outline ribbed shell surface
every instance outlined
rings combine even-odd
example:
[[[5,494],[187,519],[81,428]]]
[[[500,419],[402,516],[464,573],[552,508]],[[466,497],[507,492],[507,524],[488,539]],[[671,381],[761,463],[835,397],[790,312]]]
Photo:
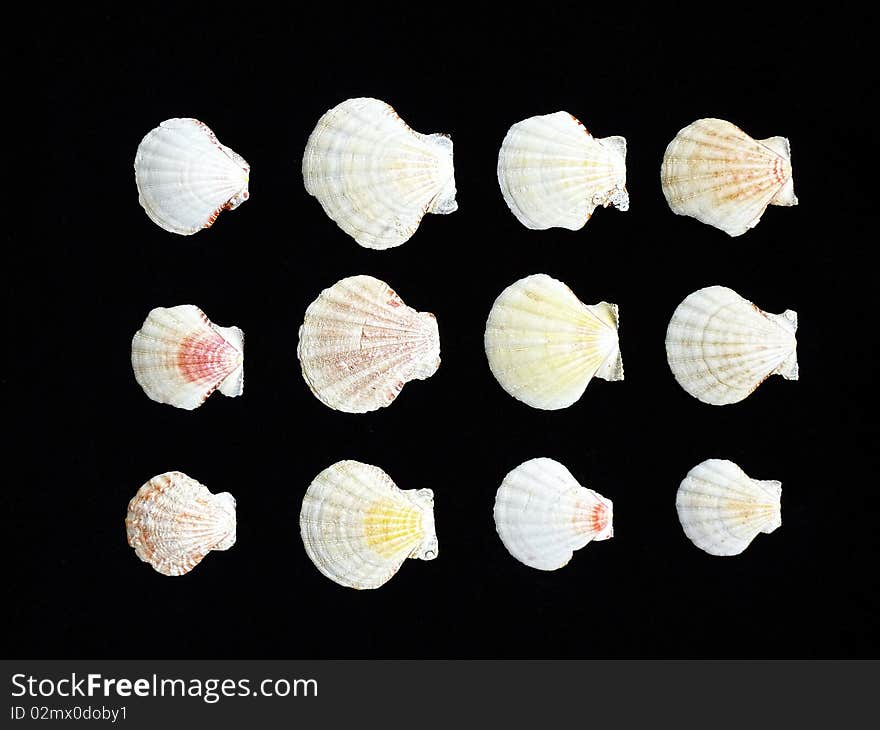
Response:
[[[678,516],[687,537],[699,548],[712,555],[729,556],[742,553],[759,533],[771,533],[781,525],[781,483],[777,481],[762,481],[749,478],[738,465],[728,460],[709,459],[691,469],[679,488],[676,501]]]
[[[798,204],[794,193],[788,140],[780,136],[759,141],[755,140],[730,122],[709,118],[698,120],[681,130],[667,147],[661,168],[662,189],[670,207],[676,214],[690,216],[724,231],[732,236],[741,235],[757,224],[769,204],[790,206]]]
[[[356,98],[345,101],[323,114],[309,138],[303,158],[302,169],[306,191],[317,198],[327,215],[362,246],[374,249],[387,249],[404,243],[415,233],[425,213],[447,214],[456,210],[452,140],[441,134],[421,134],[408,127],[391,106],[380,100],[369,98]]]
[[[181,472],[173,471],[156,476],[142,486],[129,504],[126,520],[127,541],[140,559],[148,563],[161,574],[172,576],[182,575],[192,570],[211,550],[226,550],[235,543],[236,535],[235,499],[228,493],[212,494],[207,488]]]
[[[175,118],[163,122],[144,137],[137,150],[134,166],[140,203],[152,221],[167,231],[183,235],[190,235],[211,226],[222,211],[234,209],[249,197],[248,187],[250,167],[240,156],[220,143],[210,129],[202,122],[189,118]]]
[[[496,494],[494,517],[497,531],[505,547],[517,560],[533,568],[550,571],[563,567],[572,559],[573,551],[585,547],[590,541],[607,539],[613,536],[613,507],[611,501],[580,485],[565,466],[554,460],[546,458],[537,458],[525,462],[507,474]]]
[[[141,328],[132,338],[131,359],[136,380],[152,400],[188,410],[198,407],[217,389],[225,395],[234,397],[243,393],[243,332],[237,327],[220,327],[212,323],[200,309],[192,305],[181,305],[169,308],[155,308],[149,314]]]
[[[379,588],[395,575],[407,557],[430,561],[437,556],[438,548],[433,515],[433,494],[430,489],[401,491],[381,468],[347,459],[334,464],[321,472],[310,485],[303,500],[300,516],[301,535],[307,554],[322,574],[341,585],[357,589]]]
[[[536,274],[521,279],[505,289],[495,301],[486,324],[484,344],[491,371],[503,389],[515,398],[535,408],[553,410],[570,406],[582,396],[591,378],[595,376],[608,380],[623,380],[623,370],[618,341],[618,310],[616,305],[604,302],[594,305],[584,305],[565,284],[544,274]]]
[[[595,139],[576,118],[567,112],[556,113],[532,117],[514,124],[508,132],[499,151],[497,174],[502,193],[508,206],[520,222],[528,228],[540,230],[556,227],[577,230],[584,226],[597,206],[613,206],[627,211],[629,202],[626,186],[626,140],[622,137]]]
[[[350,413],[364,413],[389,405],[409,380],[429,378],[441,364],[438,326],[433,314],[417,311],[407,306],[387,284],[370,276],[361,275],[343,279],[324,291],[308,306],[299,334],[298,354],[304,379],[316,397],[331,408]]]
[[[667,360],[678,383],[691,395],[708,404],[721,405],[736,403],[746,398],[771,374],[779,374],[792,381],[798,377],[796,346],[797,313],[789,310],[781,315],[767,314],[731,289],[720,286],[711,286],[690,294],[676,309],[667,329],[666,340]]]

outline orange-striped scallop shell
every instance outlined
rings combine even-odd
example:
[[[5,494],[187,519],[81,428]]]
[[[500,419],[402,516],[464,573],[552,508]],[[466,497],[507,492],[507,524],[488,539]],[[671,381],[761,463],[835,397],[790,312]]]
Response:
[[[670,207],[676,214],[690,216],[724,231],[732,236],[739,236],[757,224],[768,205],[791,206],[798,204],[793,187],[790,147],[787,138],[777,136],[757,141],[736,126],[724,120],[708,118],[698,120],[679,131],[666,150],[661,169],[662,189]]]
[[[228,493],[213,494],[204,486],[181,472],[173,471],[156,476],[143,485],[129,504],[125,522],[128,542],[140,559],[148,563],[162,575],[178,576],[190,572],[211,550],[226,550],[235,543],[236,535],[235,499]]]

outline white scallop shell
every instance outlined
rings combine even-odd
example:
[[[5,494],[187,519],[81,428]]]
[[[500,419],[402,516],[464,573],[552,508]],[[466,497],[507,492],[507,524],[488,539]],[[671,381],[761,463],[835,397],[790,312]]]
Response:
[[[698,120],[679,131],[667,147],[661,169],[662,188],[669,206],[676,214],[690,216],[724,231],[732,236],[739,236],[757,224],[768,205],[792,206],[797,204],[793,184],[789,141],[782,136],[756,141],[730,122],[712,118]]]
[[[528,228],[540,230],[557,227],[578,231],[586,224],[596,207],[612,205],[622,211],[628,210],[629,199],[626,187],[626,140],[620,135],[596,140],[572,114],[562,111],[551,114],[532,117],[514,124],[509,130],[499,151],[497,174],[502,193],[508,206],[520,222]]]
[[[237,327],[221,327],[212,323],[200,309],[192,305],[181,305],[169,308],[155,308],[148,315],[142,327],[132,338],[131,359],[136,380],[152,400],[189,410],[199,407],[215,389],[230,397],[240,396],[243,391],[243,332]]]
[[[189,118],[177,118],[164,121],[144,137],[137,150],[134,166],[140,203],[152,221],[167,231],[183,235],[190,235],[211,226],[223,210],[233,210],[249,198],[248,185],[250,170],[248,163],[233,151],[219,142],[212,131],[202,122]]]
[[[507,550],[518,560],[528,566],[542,570],[555,570],[564,566],[572,559],[573,551],[584,547],[591,541],[605,540],[613,536],[613,503],[590,489],[582,487],[563,464],[548,458],[536,458],[523,463],[507,474],[496,494],[494,517],[497,531]]]
[[[319,400],[333,409],[351,413],[363,413],[387,406],[395,399],[408,380],[429,378],[440,365],[439,333],[434,315],[409,308],[386,283],[370,276],[360,275],[343,279],[324,291],[308,306],[299,334],[297,353],[306,383]]]
[[[738,465],[728,460],[709,459],[691,469],[678,489],[676,501],[678,516],[687,537],[699,548],[712,555],[729,556],[742,553],[759,533],[771,533],[781,525],[781,482],[772,480],[764,481],[749,478]]]
[[[228,550],[236,541],[236,528],[235,499],[228,493],[213,494],[204,486],[181,472],[171,471],[154,477],[142,486],[129,504],[126,522],[128,544],[135,549],[137,556],[163,575],[177,576],[190,572],[211,550]]]
[[[623,369],[618,340],[618,307],[605,302],[594,305],[584,305],[565,284],[544,274],[536,274],[519,280],[505,289],[495,301],[486,324],[484,344],[491,371],[504,390],[517,399],[535,408],[553,410],[570,406],[582,396],[593,376],[609,380],[623,380]]]
[[[324,114],[309,137],[302,164],[304,182],[307,192],[317,198],[327,215],[362,246],[374,249],[387,249],[404,243],[415,233],[425,213],[447,214],[456,210],[452,141],[443,134],[421,134],[408,127],[391,106],[377,99],[357,98],[346,100]]]
[[[773,373],[790,380],[798,379],[796,344],[797,313],[788,309],[780,316],[764,312],[732,290],[721,286],[711,286],[692,293],[677,307],[667,329],[666,340],[667,360],[678,383],[691,395],[703,402],[714,405],[732,404],[743,400]]]
[[[378,467],[346,459],[336,463],[321,472],[310,485],[303,500],[300,516],[301,535],[307,554],[320,572],[340,585],[357,589],[371,589],[380,587],[393,577],[407,558],[431,560],[437,556],[438,548],[433,511],[433,492],[429,489],[401,491],[386,473]]]

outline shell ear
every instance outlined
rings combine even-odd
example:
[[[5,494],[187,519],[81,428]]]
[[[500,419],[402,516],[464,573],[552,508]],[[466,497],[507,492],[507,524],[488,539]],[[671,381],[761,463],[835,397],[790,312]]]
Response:
[[[789,174],[788,178],[783,185],[770,202],[771,205],[786,206],[792,206],[797,205],[798,201],[794,192],[793,181],[793,176]],[[788,138],[776,136],[764,140],[760,140],[761,143],[790,163],[791,158],[790,145]]]
[[[627,143],[625,138],[621,136],[611,136],[597,140],[602,144],[617,153],[625,159],[627,152]]]
[[[774,197],[771,199],[770,204],[780,206],[794,206],[798,204],[798,200],[794,192],[793,182],[793,178],[789,177]]]
[[[425,503],[429,504],[433,504],[434,498],[434,493],[432,489],[425,488],[418,490],[417,494]]]
[[[780,156],[789,161],[791,160],[790,144],[787,138],[780,136],[775,136],[762,140],[758,140],[759,142],[767,147]]]

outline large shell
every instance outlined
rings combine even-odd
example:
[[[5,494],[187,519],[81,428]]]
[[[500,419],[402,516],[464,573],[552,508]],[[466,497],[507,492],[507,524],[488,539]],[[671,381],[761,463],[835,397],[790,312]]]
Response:
[[[202,122],[189,118],[175,118],[163,122],[144,137],[137,150],[134,166],[140,203],[152,221],[167,231],[183,235],[190,235],[212,225],[222,210],[233,210],[249,197],[248,186],[250,168],[247,162],[233,151],[219,142],[212,131]]]
[[[430,378],[439,366],[439,332],[434,314],[417,311],[407,306],[387,284],[370,276],[360,275],[343,279],[324,291],[308,306],[299,334],[298,355],[306,383],[320,401],[334,409],[351,413],[364,413],[389,405],[409,380]]]
[[[750,479],[737,464],[727,460],[709,459],[691,469],[679,487],[676,502],[678,516],[687,537],[699,548],[712,555],[727,556],[741,554],[759,532],[771,533],[781,525],[781,482]]]
[[[128,544],[135,549],[137,556],[163,575],[178,576],[190,572],[211,550],[225,550],[233,546],[236,539],[235,499],[228,493],[213,494],[204,486],[181,472],[173,471],[156,476],[143,485],[129,504],[126,522]]]
[[[608,380],[623,380],[623,369],[618,340],[618,307],[605,302],[594,305],[584,305],[565,284],[544,274],[536,274],[521,279],[505,289],[495,301],[486,324],[484,343],[491,371],[499,383],[510,395],[535,408],[554,410],[570,406],[582,396],[591,378],[595,376]]]
[[[578,230],[584,226],[597,206],[613,206],[623,211],[628,210],[629,200],[626,188],[626,140],[620,135],[596,140],[572,114],[562,111],[551,114],[532,117],[514,124],[507,133],[499,153],[497,169],[498,180],[506,203],[520,222],[528,228],[541,230],[556,227]]]
[[[237,327],[221,327],[212,323],[200,309],[192,305],[180,305],[169,308],[155,308],[148,315],[142,327],[132,338],[131,359],[136,380],[152,400],[189,410],[199,407],[215,389],[232,398],[243,393],[243,332]]]
[[[340,585],[357,589],[379,588],[393,577],[407,558],[431,560],[437,556],[438,548],[433,515],[433,492],[429,489],[401,491],[386,473],[378,467],[350,460],[338,462],[324,470],[314,479],[305,494],[300,515],[301,534],[307,554],[320,572]]]
[[[536,458],[523,463],[507,474],[496,494],[494,517],[497,531],[506,548],[517,560],[533,568],[550,571],[563,567],[571,560],[574,552],[594,540],[604,540],[613,536],[613,506],[611,501],[580,485],[564,465],[550,458]]]
[[[677,307],[667,329],[666,340],[667,359],[677,381],[688,393],[703,402],[714,405],[732,404],[743,400],[771,374],[779,374],[790,381],[798,378],[796,345],[797,313],[787,309],[781,316],[764,312],[732,290],[721,286],[711,286],[692,293]]]
[[[408,127],[391,106],[377,99],[356,98],[344,101],[323,115],[310,135],[303,158],[302,170],[306,191],[318,199],[327,215],[362,246],[374,249],[385,249],[401,245],[414,234],[425,213],[447,214],[456,210],[452,141],[443,134],[421,134]]]
[[[730,122],[712,118],[698,120],[680,131],[667,147],[661,169],[662,188],[669,206],[676,214],[690,216],[724,231],[732,236],[741,235],[757,224],[768,205],[792,206],[797,204],[793,186],[789,141],[782,136],[756,141]]]

